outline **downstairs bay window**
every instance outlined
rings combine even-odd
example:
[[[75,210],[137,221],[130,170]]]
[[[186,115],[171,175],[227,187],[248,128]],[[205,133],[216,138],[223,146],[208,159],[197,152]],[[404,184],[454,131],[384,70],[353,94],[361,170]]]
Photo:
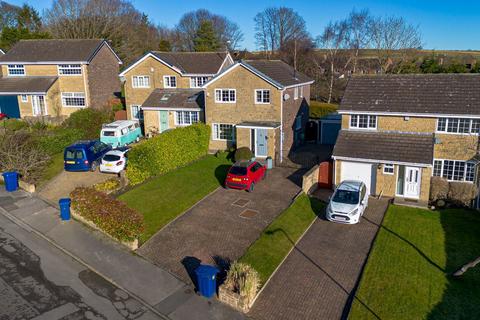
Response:
[[[475,178],[475,163],[466,161],[449,160],[445,160],[435,159],[434,162],[433,172],[433,176],[437,176],[442,177],[450,181],[459,181],[474,182]]]
[[[234,125],[231,124],[215,123],[213,125],[212,123],[212,128],[213,140],[219,140],[234,141],[235,139],[235,129]]]
[[[190,125],[198,122],[199,120],[199,112],[195,111],[176,111],[175,114],[175,121],[176,125]]]

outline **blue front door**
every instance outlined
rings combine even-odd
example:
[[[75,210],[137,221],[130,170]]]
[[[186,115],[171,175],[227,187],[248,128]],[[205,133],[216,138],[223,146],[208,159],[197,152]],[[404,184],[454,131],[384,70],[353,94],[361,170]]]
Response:
[[[266,157],[268,154],[268,146],[267,129],[255,129],[256,133],[256,141],[255,156],[260,157]]]
[[[168,121],[168,111],[160,111],[160,133],[168,129],[169,128]]]

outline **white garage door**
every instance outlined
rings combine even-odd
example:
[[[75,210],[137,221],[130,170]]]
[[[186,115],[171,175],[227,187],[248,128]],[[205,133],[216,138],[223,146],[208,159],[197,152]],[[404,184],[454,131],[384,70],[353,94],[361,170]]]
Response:
[[[348,180],[359,180],[364,182],[367,188],[367,194],[375,194],[375,172],[373,169],[374,165],[369,163],[353,162],[349,162],[341,161],[341,181]]]

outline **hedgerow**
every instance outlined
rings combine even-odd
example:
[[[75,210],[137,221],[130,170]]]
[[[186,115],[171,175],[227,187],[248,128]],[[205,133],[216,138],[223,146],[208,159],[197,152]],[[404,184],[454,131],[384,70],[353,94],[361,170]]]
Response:
[[[199,123],[186,127],[177,128],[173,130],[165,132],[146,141],[132,148],[129,152],[129,161],[127,169],[127,176],[131,185],[138,184],[153,176],[166,173],[194,161],[207,154],[210,135],[210,126]]]

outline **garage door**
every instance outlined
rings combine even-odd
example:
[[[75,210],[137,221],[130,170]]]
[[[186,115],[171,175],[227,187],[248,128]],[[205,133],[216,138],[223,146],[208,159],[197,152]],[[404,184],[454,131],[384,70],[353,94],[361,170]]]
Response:
[[[341,123],[339,122],[326,122],[322,121],[321,124],[321,144],[334,145],[336,142],[338,134],[341,128]]]
[[[376,177],[374,167],[374,165],[369,163],[353,162],[347,162],[343,161],[345,162],[341,162],[341,181],[348,180],[359,180],[364,182],[367,187],[368,194],[375,194],[375,181]]]

